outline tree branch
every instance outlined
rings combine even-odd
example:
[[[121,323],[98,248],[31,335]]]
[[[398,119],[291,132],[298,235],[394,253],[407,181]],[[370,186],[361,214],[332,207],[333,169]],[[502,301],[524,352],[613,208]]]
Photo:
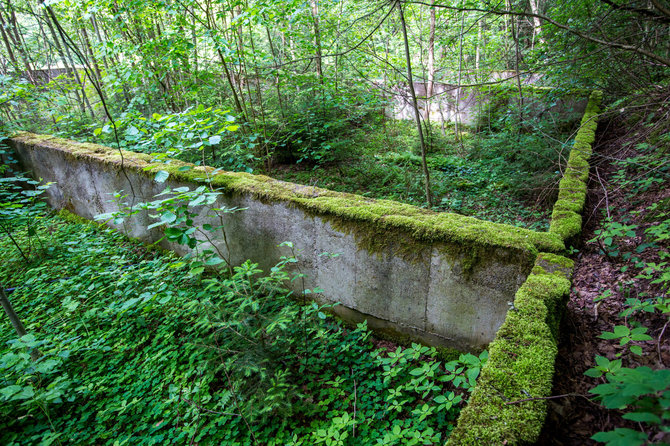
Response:
[[[545,15],[507,10],[494,10],[482,8],[467,8],[452,6],[435,4],[434,7],[451,10],[458,11],[488,12],[494,15],[498,15],[502,16],[507,15],[512,16],[533,17],[538,18],[544,21],[581,38],[598,44],[610,47],[632,52],[643,55],[664,65],[670,67],[670,59],[654,53],[643,48],[611,41],[601,39],[556,21],[550,18]],[[402,0],[406,3],[411,3],[426,6],[432,6],[426,2],[413,0]]]

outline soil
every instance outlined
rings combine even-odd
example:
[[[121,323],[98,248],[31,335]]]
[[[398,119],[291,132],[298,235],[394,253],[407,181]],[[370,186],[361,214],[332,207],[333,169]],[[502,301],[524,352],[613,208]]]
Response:
[[[578,252],[573,258],[576,263],[573,279],[573,286],[562,323],[553,392],[554,398],[550,399],[547,420],[538,445],[597,445],[590,437],[598,432],[624,427],[640,430],[642,426],[621,418],[623,412],[602,408],[588,391],[605,380],[585,376],[584,372],[595,365],[596,354],[612,360],[621,357],[624,367],[646,366],[656,369],[670,367],[670,329],[667,315],[644,313],[643,320],[653,341],[635,342],[643,348],[643,356],[635,355],[615,341],[598,338],[604,331],[612,331],[615,325],[625,325],[626,319],[620,316],[628,297],[638,297],[643,291],[658,297],[662,291],[648,280],[635,278],[639,271],[634,268],[623,268],[627,264],[621,258],[605,255],[598,242],[593,240],[609,213],[614,222],[630,217],[628,224],[637,224],[636,237],[621,239],[621,252],[633,252],[643,241],[644,229],[654,223],[654,216],[646,210],[649,205],[669,200],[670,194],[668,183],[655,185],[631,199],[630,191],[620,188],[613,177],[620,168],[614,162],[637,155],[637,144],[647,141],[651,129],[640,124],[631,125],[629,116],[620,115],[605,122],[601,121],[594,150],[581,244]],[[659,249],[669,250],[667,245],[656,248],[646,249],[639,255],[644,262],[659,262]],[[661,434],[648,431],[651,441],[670,441]],[[593,302],[607,290],[612,290],[612,295],[597,302]],[[659,125],[668,127],[667,115],[665,121],[659,120]],[[667,113],[667,105],[656,113]]]

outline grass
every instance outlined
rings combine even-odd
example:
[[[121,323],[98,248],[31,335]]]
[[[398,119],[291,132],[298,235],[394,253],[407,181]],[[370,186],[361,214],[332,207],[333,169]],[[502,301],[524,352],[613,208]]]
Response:
[[[547,230],[551,205],[555,196],[559,173],[557,167],[559,156],[537,161],[537,151],[552,152],[552,148],[542,147],[543,141],[529,135],[524,136],[521,144],[528,143],[528,155],[511,161],[512,148],[507,146],[518,144],[500,135],[463,133],[459,143],[450,129],[444,137],[436,126],[431,133],[431,146],[427,158],[435,210],[453,212],[486,220],[514,225],[536,230]],[[265,173],[278,179],[377,198],[389,199],[420,206],[426,206],[422,168],[415,130],[409,122],[396,121],[387,124],[385,129],[380,126],[368,126],[350,134],[351,144],[333,155],[334,161],[318,164],[301,163],[278,165]]]

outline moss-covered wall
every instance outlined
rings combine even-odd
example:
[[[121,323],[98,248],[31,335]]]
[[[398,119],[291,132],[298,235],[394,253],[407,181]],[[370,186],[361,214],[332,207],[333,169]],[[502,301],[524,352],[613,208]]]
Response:
[[[195,186],[207,179],[222,193],[218,206],[242,208],[246,210],[223,216],[229,242],[213,241],[235,264],[250,258],[267,270],[287,251],[277,246],[284,241],[294,242],[301,260],[301,270],[308,275],[307,288],[318,286],[325,292],[316,298],[326,302],[340,301],[346,307],[384,322],[385,327],[394,326],[400,331],[434,343],[470,350],[481,349],[491,341],[505,318],[509,302],[530,271],[538,251],[562,251],[564,246],[559,236],[549,233],[540,233],[453,214],[438,213],[392,201],[378,200],[289,183],[244,173],[219,172],[173,160],[169,164],[153,162],[150,156],[46,136],[23,133],[14,136],[11,142],[23,164],[37,176],[56,183],[48,192],[52,204],[91,219],[97,214],[117,210],[110,194],[123,189],[128,201],[148,201],[166,186]],[[150,243],[162,237],[158,230],[147,231],[150,220],[146,214],[141,214],[119,229]],[[165,184],[154,183],[153,178],[158,170],[167,170],[171,175]],[[337,259],[319,255],[324,251],[339,253]],[[182,254],[187,252],[182,246],[169,246]],[[203,224],[207,212],[203,211],[199,220]]]
[[[489,359],[482,372],[468,404],[461,414],[457,427],[451,435],[448,445],[507,445],[530,444],[537,440],[543,425],[546,413],[546,400],[528,400],[551,395],[555,359],[557,350],[558,315],[562,310],[571,285],[570,277],[572,262],[567,258],[545,253],[539,255],[532,273],[516,294],[514,305],[489,348]]]
[[[593,91],[581,122],[581,126],[576,136],[563,177],[559,185],[559,194],[558,199],[554,206],[549,233],[558,234],[568,245],[581,232],[582,222],[582,212],[585,201],[587,189],[587,181],[589,173],[589,160],[592,153],[592,145],[595,139],[595,133],[597,126],[597,119],[602,93],[598,91]]]
[[[370,315],[383,327],[436,343],[469,348],[483,345],[483,339],[500,326],[489,348],[489,361],[483,369],[479,381],[447,445],[513,445],[534,443],[540,434],[546,413],[546,398],[551,392],[560,318],[571,283],[572,261],[557,254],[581,231],[581,214],[585,199],[590,157],[596,129],[601,92],[592,92],[560,186],[559,199],[555,204],[549,233],[539,233],[452,214],[439,214],[407,205],[282,182],[263,176],[227,172],[211,175],[211,183],[222,190],[231,204],[249,208],[239,215],[251,214],[251,219],[229,220],[232,232],[252,232],[238,243],[242,260],[251,251],[276,259],[279,254],[263,238],[276,243],[276,232],[297,237],[308,248],[307,269],[313,279],[350,309],[353,319]],[[88,195],[74,192],[61,184],[50,191],[52,202],[91,217],[91,209],[105,210],[102,194],[112,186],[128,191],[127,175],[146,199],[160,190],[150,179],[158,169],[170,171],[172,181],[182,185],[202,182],[208,175],[204,167],[181,171],[186,164],[173,160],[169,165],[152,163],[150,156],[113,150],[105,147],[26,133],[14,136],[12,143],[24,164],[38,176],[66,183],[78,178],[90,182]],[[320,249],[342,253],[342,259],[317,260]],[[266,220],[288,219],[289,229],[280,230]],[[509,292],[514,296],[512,310],[506,312]],[[371,285],[364,289],[351,285],[361,281]],[[303,232],[318,242],[307,243]],[[139,222],[138,231],[146,227],[146,222]],[[496,312],[497,318],[486,318]]]
[[[543,398],[551,395],[560,321],[570,289],[573,263],[570,259],[555,254],[541,253],[537,258],[535,267],[515,296],[514,305],[489,348],[489,361],[483,368],[476,387],[446,446],[477,445],[523,445],[536,443],[546,417],[547,403]],[[591,94],[560,185],[559,196],[553,210],[550,232],[559,236],[567,244],[580,234],[582,222],[581,214],[586,196],[590,157],[595,136],[601,92],[596,91]]]

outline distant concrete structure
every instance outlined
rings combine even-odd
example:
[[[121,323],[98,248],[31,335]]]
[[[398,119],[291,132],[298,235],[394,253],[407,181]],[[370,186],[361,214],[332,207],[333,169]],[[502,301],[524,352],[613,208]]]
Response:
[[[440,123],[455,122],[472,127],[476,126],[485,116],[492,101],[500,91],[500,86],[504,85],[513,87],[517,85],[514,71],[498,71],[491,74],[487,82],[493,82],[489,86],[480,81],[478,86],[467,86],[478,82],[464,80],[460,87],[456,84],[433,82],[433,90],[431,98],[427,98],[428,84],[424,82],[414,82],[414,88],[418,101],[419,111],[422,117],[428,116],[431,122]],[[388,117],[403,120],[414,120],[414,112],[408,85],[399,85],[391,88],[390,106],[386,108],[385,112]],[[587,100],[583,98],[565,97],[550,107],[550,111],[561,113],[574,110],[576,116],[581,115],[585,109]],[[527,74],[521,76],[521,84],[525,87],[532,86],[540,82],[541,76],[537,74]],[[526,92],[524,99],[539,113],[543,111],[538,100]],[[509,81],[502,83],[495,83],[506,79]],[[472,78],[468,76],[463,79]]]

